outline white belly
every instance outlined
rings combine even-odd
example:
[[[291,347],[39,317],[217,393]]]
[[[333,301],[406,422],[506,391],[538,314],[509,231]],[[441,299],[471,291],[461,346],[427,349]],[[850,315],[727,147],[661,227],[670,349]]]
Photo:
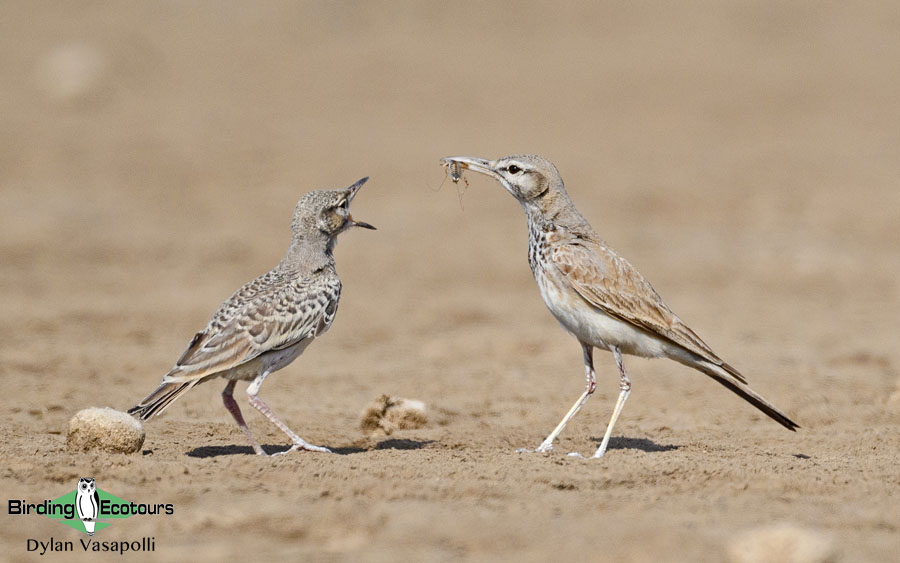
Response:
[[[226,379],[243,380],[251,380],[256,378],[260,373],[265,372],[273,373],[288,365],[301,355],[304,350],[315,338],[312,337],[302,340],[293,346],[285,349],[267,352],[222,374]]]
[[[543,269],[539,275],[543,280],[537,279],[542,297],[549,310],[564,328],[575,336],[579,341],[593,346],[610,350],[618,346],[623,353],[645,357],[661,357],[671,355],[674,347],[667,341],[638,328],[631,324],[610,316],[584,299],[565,282],[555,279],[552,275]]]

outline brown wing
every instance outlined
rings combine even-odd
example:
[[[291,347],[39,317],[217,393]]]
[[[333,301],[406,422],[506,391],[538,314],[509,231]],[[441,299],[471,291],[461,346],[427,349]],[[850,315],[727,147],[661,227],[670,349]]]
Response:
[[[197,379],[236,367],[266,352],[286,348],[308,338],[314,337],[330,326],[336,312],[340,291],[340,282],[335,278],[328,280],[283,279],[276,274],[270,273],[247,284],[225,302],[204,330],[196,335],[184,353],[165,379],[169,381],[181,381]]]
[[[552,241],[550,259],[566,277],[581,297],[607,314],[662,337],[717,365],[725,365],[702,339],[672,312],[653,288],[631,264],[601,242],[589,237],[580,237],[559,229],[551,235],[557,239]]]

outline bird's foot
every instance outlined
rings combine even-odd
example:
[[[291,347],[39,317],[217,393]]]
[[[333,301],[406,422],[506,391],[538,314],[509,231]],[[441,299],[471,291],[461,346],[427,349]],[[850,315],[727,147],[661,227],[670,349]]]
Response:
[[[332,451],[325,447],[312,445],[305,442],[300,443],[294,443],[291,448],[283,452],[279,452],[272,455],[274,456],[283,455],[293,452],[303,450],[301,451],[306,451],[322,453],[332,453]]]

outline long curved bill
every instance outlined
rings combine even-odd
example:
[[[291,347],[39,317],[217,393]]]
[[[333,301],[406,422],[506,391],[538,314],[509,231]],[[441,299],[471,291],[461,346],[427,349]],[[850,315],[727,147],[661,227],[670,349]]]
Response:
[[[368,181],[369,177],[364,177],[346,189],[348,193],[347,199],[351,202],[354,198],[361,187]],[[376,227],[366,222],[358,221],[353,219],[352,215],[348,215],[347,220],[349,225],[368,229],[372,230],[376,230]]]
[[[453,163],[456,163],[462,168],[490,176],[497,177],[496,173],[492,170],[490,161],[481,158],[464,156],[456,156],[454,157],[446,157],[441,159],[442,164],[452,170]]]

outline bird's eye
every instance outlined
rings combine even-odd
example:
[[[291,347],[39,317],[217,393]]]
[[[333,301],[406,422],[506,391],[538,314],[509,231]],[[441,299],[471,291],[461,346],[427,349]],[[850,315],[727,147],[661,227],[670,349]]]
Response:
[[[511,174],[517,174],[521,172],[522,170],[521,168],[515,165],[511,165],[507,167],[507,171]]]

